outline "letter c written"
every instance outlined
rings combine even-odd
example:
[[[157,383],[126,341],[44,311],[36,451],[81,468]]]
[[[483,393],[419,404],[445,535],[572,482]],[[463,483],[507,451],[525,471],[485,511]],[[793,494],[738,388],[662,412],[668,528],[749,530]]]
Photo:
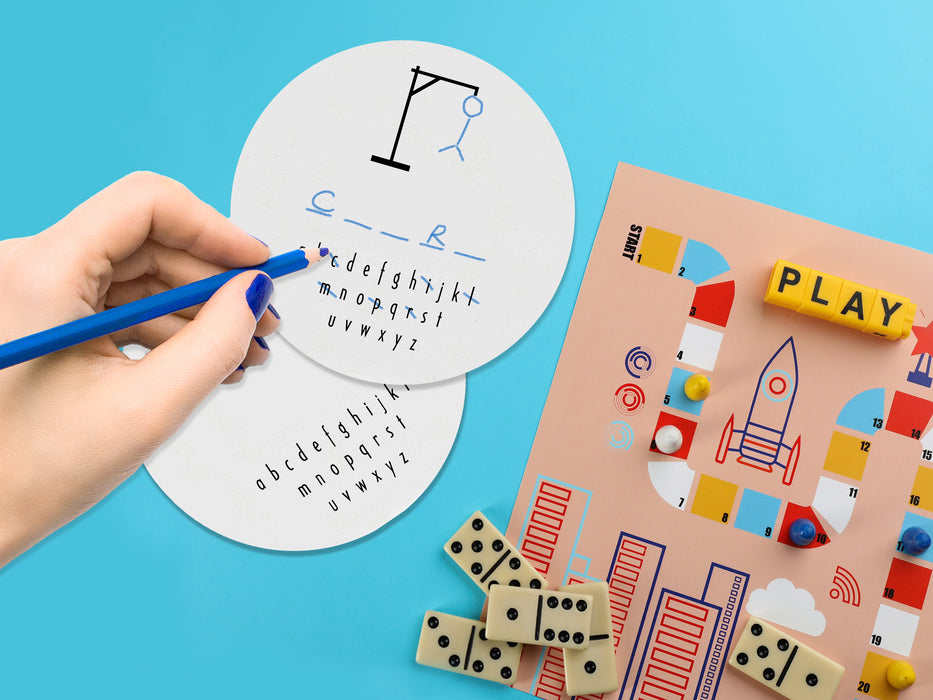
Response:
[[[316,193],[312,198],[311,202],[312,206],[305,209],[307,211],[329,217],[336,208],[332,206],[329,208],[318,202],[319,198],[324,195],[328,195],[332,198],[335,198],[335,193],[330,190],[323,190]]]

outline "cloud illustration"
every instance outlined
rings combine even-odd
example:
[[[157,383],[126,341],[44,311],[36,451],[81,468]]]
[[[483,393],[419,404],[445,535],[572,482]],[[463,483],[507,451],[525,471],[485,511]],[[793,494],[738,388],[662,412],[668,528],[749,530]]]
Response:
[[[765,589],[755,589],[751,594],[745,609],[751,614],[781,626],[787,627],[812,636],[818,636],[823,633],[826,623],[825,616],[815,609],[815,600],[810,592],[802,588],[797,588],[790,580],[779,578],[771,581]]]

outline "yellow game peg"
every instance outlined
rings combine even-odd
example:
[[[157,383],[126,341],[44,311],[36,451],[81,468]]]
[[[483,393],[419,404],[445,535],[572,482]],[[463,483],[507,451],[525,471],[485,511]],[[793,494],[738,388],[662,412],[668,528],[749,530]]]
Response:
[[[909,662],[902,660],[895,660],[887,666],[886,675],[888,681],[891,686],[898,690],[907,688],[914,684],[916,680],[916,675],[912,666]]]
[[[704,400],[709,396],[710,390],[710,380],[705,376],[701,374],[693,374],[684,382],[684,394],[692,401],[700,401]]]

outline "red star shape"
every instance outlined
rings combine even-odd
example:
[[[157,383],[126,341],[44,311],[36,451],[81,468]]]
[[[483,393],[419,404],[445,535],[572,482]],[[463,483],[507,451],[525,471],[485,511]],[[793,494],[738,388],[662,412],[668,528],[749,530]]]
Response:
[[[916,355],[925,353],[933,356],[933,320],[929,325],[924,327],[913,325],[912,329],[917,338],[917,341],[912,351],[911,355]]]

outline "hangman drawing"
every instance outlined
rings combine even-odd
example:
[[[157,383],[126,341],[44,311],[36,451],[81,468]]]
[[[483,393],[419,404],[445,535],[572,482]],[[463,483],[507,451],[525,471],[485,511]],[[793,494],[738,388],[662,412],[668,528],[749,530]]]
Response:
[[[464,87],[472,91],[472,96],[468,96],[463,102],[463,111],[467,117],[467,121],[456,143],[440,150],[456,149],[462,161],[463,156],[460,144],[471,120],[482,112],[483,105],[477,96],[479,87],[443,76],[421,70],[419,65],[412,69],[413,76],[390,155],[386,157],[372,154],[370,161],[405,171],[410,171],[411,166],[395,159],[401,136],[413,96],[439,82],[443,82]],[[417,84],[420,76],[430,78],[427,82],[419,86]]]
[[[476,95],[472,95],[465,98],[463,102],[462,109],[467,118],[463,128],[457,141],[453,144],[439,149],[438,154],[451,149],[456,149],[461,162],[465,160],[460,145],[469,125],[473,118],[477,117],[482,113],[483,107],[482,101]]]

